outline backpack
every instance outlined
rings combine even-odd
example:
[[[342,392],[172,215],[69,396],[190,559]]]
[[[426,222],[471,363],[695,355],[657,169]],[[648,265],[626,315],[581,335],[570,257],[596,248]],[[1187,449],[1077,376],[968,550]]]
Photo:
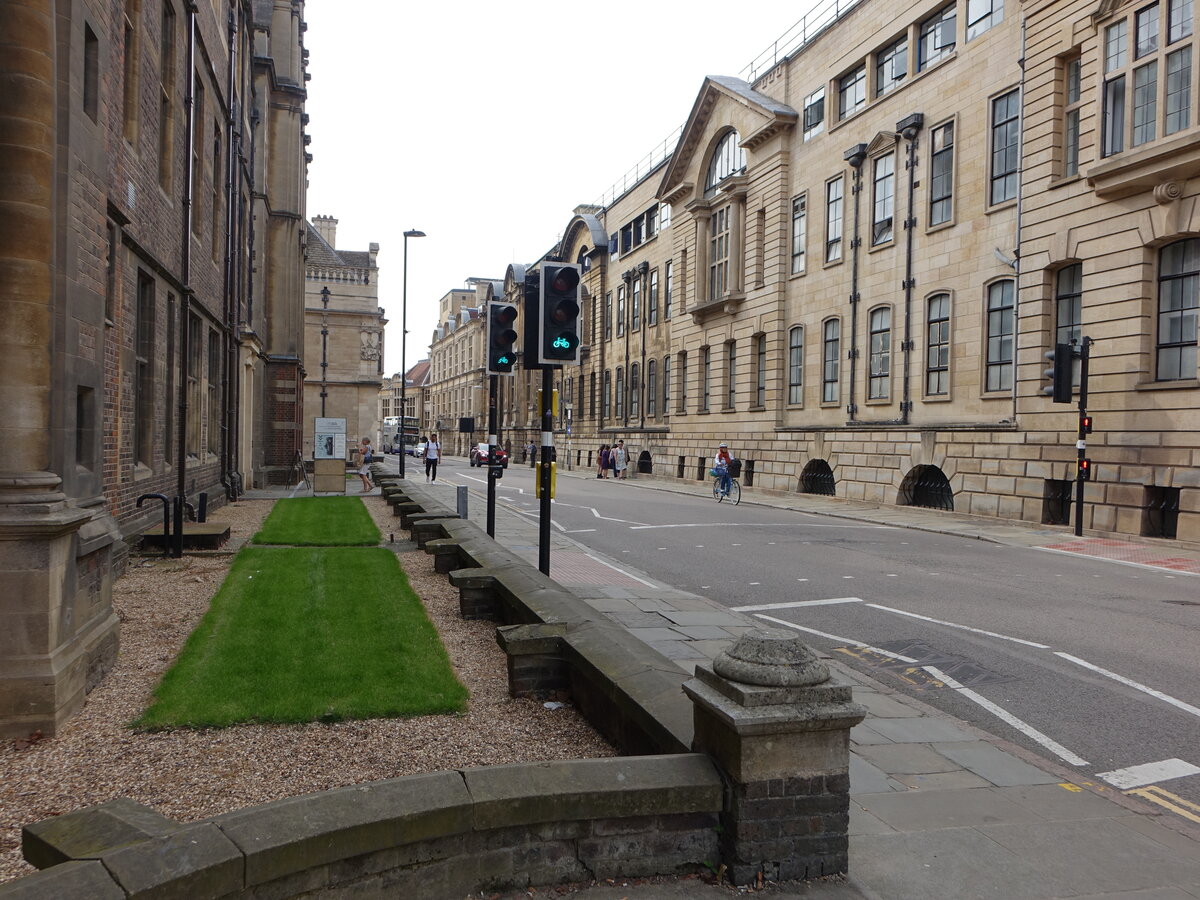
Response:
[[[373,460],[373,449],[369,444],[363,454],[363,460],[364,464],[369,463]]]

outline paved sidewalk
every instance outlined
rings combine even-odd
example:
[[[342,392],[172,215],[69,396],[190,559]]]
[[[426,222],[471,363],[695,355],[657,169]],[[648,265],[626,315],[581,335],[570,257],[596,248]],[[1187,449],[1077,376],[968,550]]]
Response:
[[[868,718],[851,732],[851,860],[848,880],[774,886],[768,894],[829,900],[965,900],[984,897],[999,900],[1117,900],[1200,900],[1200,828],[1102,784],[1093,783],[930,708],[826,657],[827,661],[855,683],[855,698],[868,709]],[[689,671],[699,659],[710,659],[755,622],[704,597],[655,584],[653,578],[608,560],[552,529],[551,577]],[[744,501],[1027,546],[1050,546],[1068,552],[1087,552],[1099,538],[1074,539],[1060,530],[1035,528],[915,508],[890,508],[803,496],[760,496],[746,492]],[[579,892],[587,899],[726,897],[731,891],[693,878],[666,882],[601,884]],[[538,521],[499,503],[497,534],[515,553],[537,565]],[[1144,552],[1134,562],[1185,572],[1200,559],[1196,551],[1132,545]],[[699,491],[700,485],[637,478],[630,489]],[[454,509],[454,469],[446,470],[447,484],[412,486],[445,494],[444,502]],[[473,490],[469,506],[470,517],[483,527],[487,503]]]

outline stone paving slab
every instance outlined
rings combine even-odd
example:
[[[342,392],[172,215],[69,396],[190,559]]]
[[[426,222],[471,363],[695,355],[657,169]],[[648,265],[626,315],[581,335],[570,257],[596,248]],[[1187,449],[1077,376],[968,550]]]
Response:
[[[917,717],[922,714],[912,707],[893,698],[862,687],[856,683],[854,691],[856,701],[867,708],[869,716],[879,718],[908,718]]]
[[[868,745],[857,748],[856,752],[864,759],[892,775],[907,774],[925,774],[955,771],[961,771],[963,767],[927,746],[922,744],[893,744]]]
[[[863,794],[885,793],[906,790],[906,787],[888,776],[886,772],[862,758],[856,753],[851,753],[849,760],[850,792],[852,796]]]
[[[948,772],[925,774],[911,774],[899,773],[894,775],[895,779],[908,787],[916,790],[941,791],[991,787],[991,783],[971,772],[960,770]]]
[[[898,831],[920,831],[997,824],[1022,824],[1042,821],[1036,813],[1007,798],[996,788],[977,788],[969,790],[949,791],[914,791],[873,795],[868,802],[863,802],[864,807]]]
[[[733,625],[746,625],[747,621],[745,617],[735,613],[716,611],[685,611],[664,611],[663,615],[680,625],[714,625],[718,626]]]
[[[871,722],[871,729],[881,735],[893,741],[919,743],[969,741],[977,740],[976,736],[968,733],[947,720],[924,716],[916,718],[894,719],[876,719]]]
[[[695,651],[686,640],[668,640],[649,641],[651,647],[672,661],[687,660],[695,660]]]
[[[651,644],[662,642],[676,642],[683,641],[683,636],[668,627],[628,627],[630,634],[645,642]]]
[[[681,626],[676,626],[675,630],[692,640],[715,640],[729,642],[733,641],[733,636],[729,631],[717,626],[702,625],[698,626]]]
[[[1117,809],[1112,801],[1104,797],[1065,782],[1055,783],[1038,783],[1001,788],[1001,792],[1006,798],[1027,808],[1044,821],[1079,820],[1113,816]],[[1193,853],[1196,849],[1194,843],[1189,840],[1188,844]]]
[[[975,741],[958,743],[937,743],[932,746],[934,750],[997,786],[1006,786],[1040,784],[1053,784],[1059,779],[986,742]]]
[[[610,619],[632,630],[637,629],[647,629],[670,628],[672,623],[659,613],[633,612],[611,612],[607,614]],[[652,640],[657,638],[642,638],[648,640]]]
[[[850,734],[851,747],[857,750],[856,745],[890,744],[895,742],[874,730],[870,725],[863,723],[852,727]]]

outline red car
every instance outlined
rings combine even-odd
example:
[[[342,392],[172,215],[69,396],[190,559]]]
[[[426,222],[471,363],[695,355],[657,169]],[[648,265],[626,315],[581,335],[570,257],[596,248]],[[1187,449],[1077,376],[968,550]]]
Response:
[[[471,466],[477,466],[481,467],[487,465],[487,445],[482,446],[477,445],[470,451],[469,461]],[[507,468],[509,464],[509,457],[505,450],[501,447],[497,446],[495,449],[495,460],[502,468]]]

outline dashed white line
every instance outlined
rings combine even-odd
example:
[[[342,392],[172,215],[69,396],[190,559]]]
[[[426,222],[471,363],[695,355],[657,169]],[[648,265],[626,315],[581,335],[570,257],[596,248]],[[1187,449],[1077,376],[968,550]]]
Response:
[[[795,601],[766,604],[731,607],[731,610],[741,612],[754,612],[798,608],[814,606],[842,604],[849,603],[861,603],[863,599],[856,597],[841,597],[802,601]]]
[[[1177,757],[1156,762],[1143,764],[1103,773],[1097,773],[1097,777],[1120,789],[1130,789],[1200,773],[1200,768]]]
[[[1195,716],[1200,717],[1200,709],[1166,694],[1100,667],[1061,651],[1056,651],[1055,655],[1116,681],[1127,686],[1161,700]]]
[[[1049,645],[1034,642],[994,632],[960,624],[874,603],[866,603],[869,607],[896,614],[988,636],[1010,641],[1039,649],[1050,649]]]

